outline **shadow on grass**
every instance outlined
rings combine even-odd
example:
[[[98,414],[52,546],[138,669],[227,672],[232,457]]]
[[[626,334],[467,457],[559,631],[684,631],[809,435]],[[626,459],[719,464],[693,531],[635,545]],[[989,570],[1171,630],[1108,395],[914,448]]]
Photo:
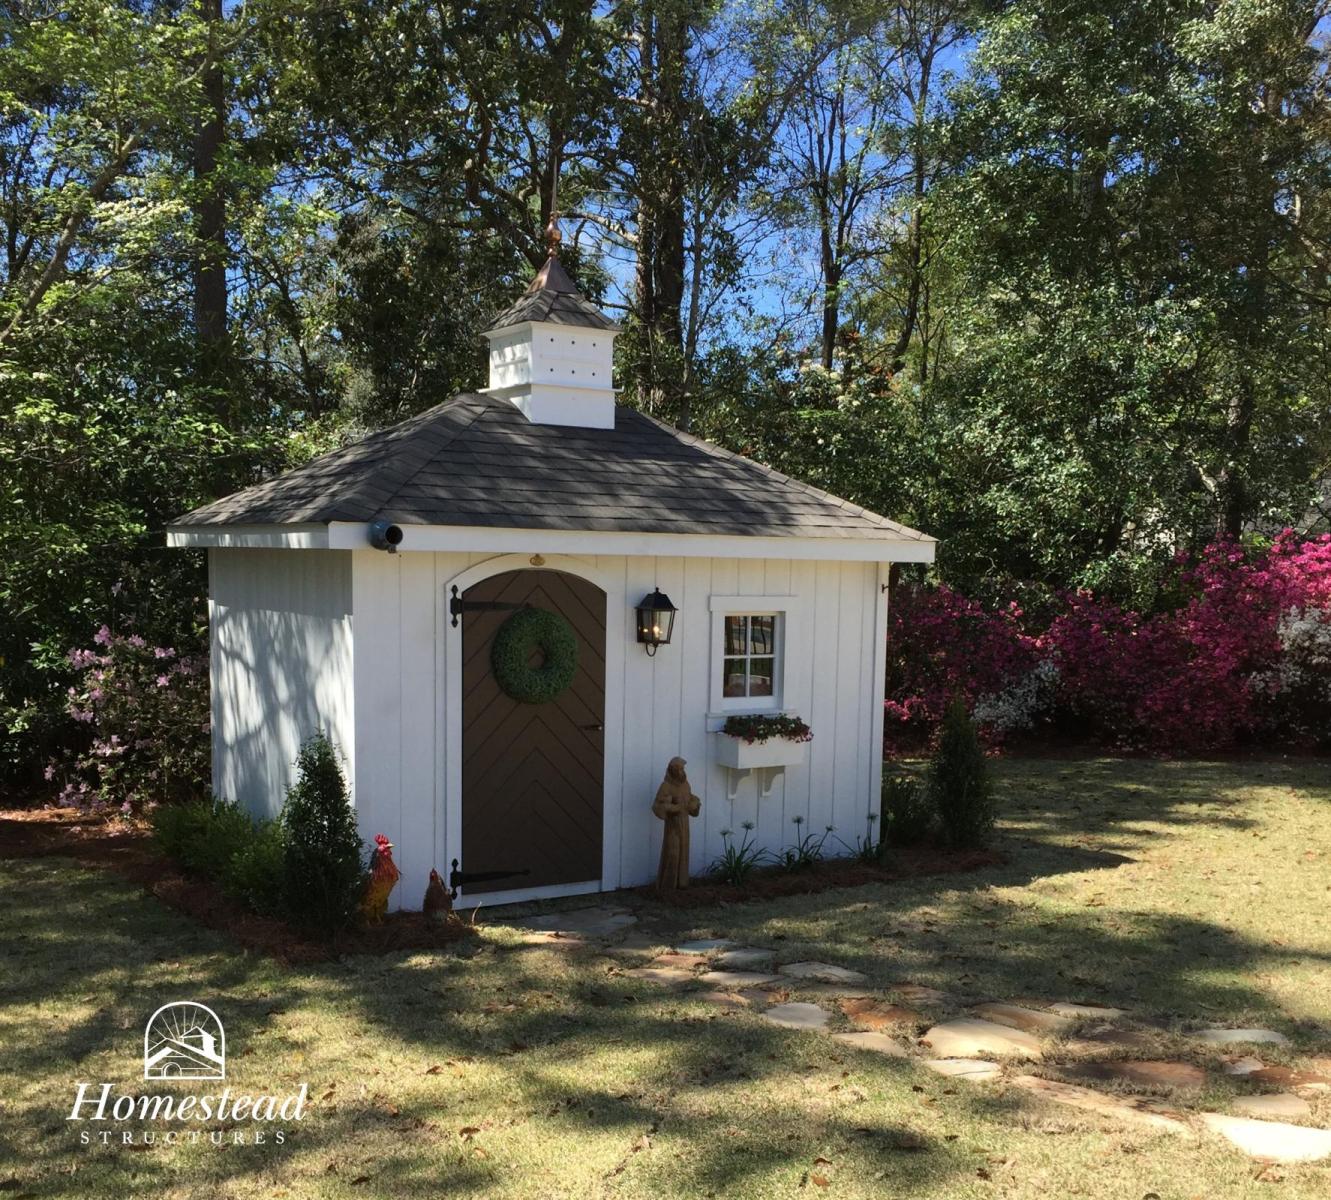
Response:
[[[540,947],[488,946],[469,961],[424,952],[291,969],[247,955],[110,877],[55,860],[0,863],[6,901],[0,913],[0,1062],[9,1081],[0,1139],[0,1183],[15,1194],[145,1195],[190,1185],[190,1195],[218,1194],[235,1180],[308,1194],[588,1194],[626,1180],[659,1193],[753,1194],[826,1153],[879,1176],[884,1195],[934,1187],[961,1190],[976,1171],[975,1151],[945,1136],[935,1109],[914,1106],[917,1086],[941,1094],[944,1084],[897,1060],[853,1052],[824,1037],[790,1032],[621,976],[609,958]],[[1101,762],[1060,769],[1002,766],[1006,864],[979,871],[711,910],[642,910],[664,942],[701,928],[777,949],[782,959],[819,958],[862,970],[877,988],[908,980],[939,986],[955,1000],[922,1013],[921,1028],[973,1001],[1027,996],[1105,1002],[1182,1025],[1255,1013],[1307,1043],[1312,1036],[1271,1015],[1261,975],[1329,959],[1323,946],[1271,945],[1194,913],[1133,908],[1129,891],[1110,907],[1091,907],[1059,875],[1109,873],[1195,823],[1241,833],[1253,819],[1229,765],[1190,765],[1178,785],[1160,786],[1139,765]],[[65,1120],[75,1081],[91,1077],[136,1091],[142,1022],[160,1002],[194,998],[218,1007],[227,1026],[239,1088],[277,1090],[308,1077],[318,1104],[286,1148],[135,1152],[75,1148]],[[990,1127],[1019,1121],[1034,1103],[1022,1093],[948,1086],[949,1113]],[[1280,765],[1240,773],[1242,786],[1286,786]]]

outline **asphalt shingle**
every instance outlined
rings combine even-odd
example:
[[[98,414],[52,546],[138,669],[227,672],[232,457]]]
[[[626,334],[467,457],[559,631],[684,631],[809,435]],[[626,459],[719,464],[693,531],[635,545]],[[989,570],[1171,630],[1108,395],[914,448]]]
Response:
[[[511,402],[466,392],[434,408],[279,476],[194,510],[174,523],[177,527],[389,521],[397,524],[872,539],[928,540],[925,535],[623,407],[617,407],[615,427],[607,430],[532,424]]]

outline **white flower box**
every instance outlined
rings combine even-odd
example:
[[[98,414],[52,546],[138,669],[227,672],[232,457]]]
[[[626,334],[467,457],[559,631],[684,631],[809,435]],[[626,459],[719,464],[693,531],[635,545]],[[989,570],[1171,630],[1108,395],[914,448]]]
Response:
[[[806,744],[775,736],[762,742],[751,742],[720,732],[717,759],[719,765],[735,770],[746,770],[801,765],[805,759]]]

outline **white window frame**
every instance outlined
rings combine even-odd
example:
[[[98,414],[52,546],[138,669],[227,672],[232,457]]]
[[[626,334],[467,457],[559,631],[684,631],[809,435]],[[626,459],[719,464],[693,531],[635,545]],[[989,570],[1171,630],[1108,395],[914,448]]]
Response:
[[[790,596],[711,596],[709,603],[711,620],[710,713],[720,715],[739,713],[776,713],[784,709],[786,685],[787,639],[790,635],[791,621],[798,599]],[[725,697],[724,692],[725,650],[725,617],[740,616],[774,616],[776,620],[773,673],[773,695],[769,697]]]

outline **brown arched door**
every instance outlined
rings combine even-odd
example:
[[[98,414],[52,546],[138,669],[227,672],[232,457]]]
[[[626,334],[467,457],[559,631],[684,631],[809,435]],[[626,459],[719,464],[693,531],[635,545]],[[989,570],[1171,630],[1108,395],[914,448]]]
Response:
[[[603,591],[586,580],[557,571],[533,569],[495,575],[470,587],[462,598],[462,873],[472,879],[464,888],[473,894],[599,881],[601,877],[604,791],[606,598]],[[549,703],[529,704],[510,697],[497,683],[490,663],[494,634],[515,611],[528,606],[555,612],[567,620],[578,640],[578,667],[571,685]],[[480,881],[477,875],[507,875]]]

